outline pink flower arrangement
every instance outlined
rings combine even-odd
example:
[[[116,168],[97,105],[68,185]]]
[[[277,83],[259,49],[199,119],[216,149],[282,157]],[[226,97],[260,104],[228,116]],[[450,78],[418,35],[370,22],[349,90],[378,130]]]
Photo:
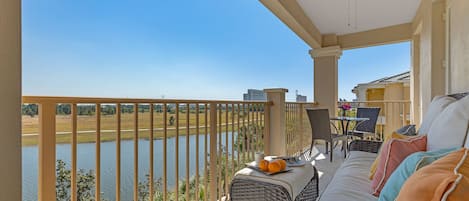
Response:
[[[345,111],[350,110],[351,109],[351,105],[349,104],[341,104],[343,105],[339,106],[339,108]]]

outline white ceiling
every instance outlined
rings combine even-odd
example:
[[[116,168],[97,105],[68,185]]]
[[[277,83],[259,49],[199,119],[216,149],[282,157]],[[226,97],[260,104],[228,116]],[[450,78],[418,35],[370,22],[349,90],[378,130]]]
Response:
[[[364,31],[411,22],[415,15],[421,0],[297,0],[300,5],[304,9],[305,13],[313,22],[322,34],[329,34],[334,33],[339,35]]]

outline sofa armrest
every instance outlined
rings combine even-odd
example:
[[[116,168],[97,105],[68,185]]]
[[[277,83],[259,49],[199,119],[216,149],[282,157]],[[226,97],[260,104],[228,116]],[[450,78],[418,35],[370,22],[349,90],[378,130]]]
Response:
[[[379,150],[382,143],[382,142],[377,141],[361,140],[353,140],[349,146],[349,151],[363,151],[373,153],[378,153]]]

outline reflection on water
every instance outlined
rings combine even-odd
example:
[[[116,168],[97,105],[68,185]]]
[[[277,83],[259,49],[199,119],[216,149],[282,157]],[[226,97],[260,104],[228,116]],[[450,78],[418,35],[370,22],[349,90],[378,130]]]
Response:
[[[22,147],[23,200],[32,201],[37,200],[37,196],[38,150],[37,146]],[[102,142],[101,147],[101,188],[104,198],[114,200],[115,190],[116,142]],[[121,142],[121,192],[122,200],[132,200],[133,172],[134,148],[132,140],[126,140]],[[95,143],[84,143],[78,145],[77,151],[78,161],[77,165],[79,169],[95,170]],[[195,151],[196,139],[196,134],[189,136],[189,143],[190,175],[195,175],[196,157],[197,153],[199,156],[199,170],[203,174],[204,160],[205,135],[199,135],[199,152]],[[138,163],[139,181],[145,181],[145,175],[149,173],[149,141],[141,139],[138,144]],[[175,182],[175,155],[176,157],[175,144],[176,138],[167,138],[167,165],[168,185],[173,189]],[[154,140],[154,174],[155,179],[162,177],[163,173],[163,140],[159,139]],[[179,180],[186,179],[185,171],[186,163],[186,136],[179,136]],[[60,144],[56,146],[56,154],[57,160],[64,160],[70,167],[71,151],[71,146],[68,144]],[[231,133],[228,133],[228,150],[231,150]],[[223,133],[221,143],[225,146],[226,133]],[[208,138],[207,145],[209,147],[210,140]]]

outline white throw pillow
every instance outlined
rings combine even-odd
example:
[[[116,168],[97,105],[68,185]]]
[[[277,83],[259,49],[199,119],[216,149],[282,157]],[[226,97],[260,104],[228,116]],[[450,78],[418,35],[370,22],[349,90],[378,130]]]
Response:
[[[455,102],[444,109],[442,113],[435,119],[430,128],[428,132],[427,139],[427,150],[430,151],[447,148],[458,147],[463,147],[465,138],[467,132],[469,120],[469,96],[466,97]]]
[[[447,106],[456,101],[456,99],[452,97],[446,96],[435,96],[429,106],[427,111],[423,118],[421,125],[418,132],[419,135],[426,134],[428,134],[428,132],[431,126],[434,121],[438,116]]]

